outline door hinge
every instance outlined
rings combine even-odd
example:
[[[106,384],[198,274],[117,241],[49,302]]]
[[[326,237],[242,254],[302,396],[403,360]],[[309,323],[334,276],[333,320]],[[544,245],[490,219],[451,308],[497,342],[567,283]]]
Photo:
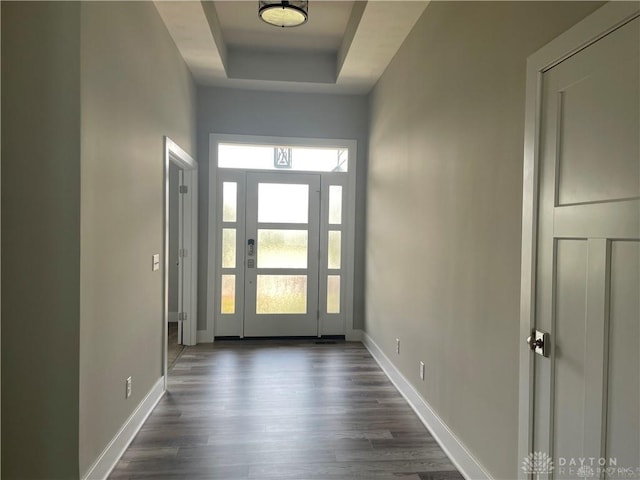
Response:
[[[188,193],[188,186],[186,185],[180,185],[179,188],[179,193],[184,194]]]
[[[185,312],[180,312],[178,316],[178,320],[181,321],[186,321],[187,319],[187,313]]]
[[[186,249],[179,249],[179,250],[178,254],[179,258],[186,258],[188,255],[188,250]]]

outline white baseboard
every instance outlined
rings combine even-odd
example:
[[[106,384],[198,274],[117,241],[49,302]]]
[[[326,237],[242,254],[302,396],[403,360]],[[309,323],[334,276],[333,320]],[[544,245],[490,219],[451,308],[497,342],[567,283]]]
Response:
[[[363,332],[363,343],[390,380],[407,401],[423,423],[463,476],[469,480],[492,480],[490,474],[485,470],[477,459],[469,452],[465,446],[450,430],[447,425],[443,422],[426,401],[414,388],[366,332]]]
[[[107,479],[114,467],[159,401],[165,393],[165,388],[164,377],[161,377],[152,388],[129,418],[123,425],[95,462],[88,471],[82,478],[84,480],[102,480]]]
[[[168,322],[178,322],[179,320],[179,312],[170,312],[172,311],[168,312]]]

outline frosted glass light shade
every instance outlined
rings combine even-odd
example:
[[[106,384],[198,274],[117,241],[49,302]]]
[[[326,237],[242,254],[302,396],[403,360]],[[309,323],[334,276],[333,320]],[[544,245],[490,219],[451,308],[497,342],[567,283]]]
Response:
[[[292,27],[301,25],[307,22],[308,16],[308,1],[259,1],[259,15],[262,20],[269,24],[280,27]]]

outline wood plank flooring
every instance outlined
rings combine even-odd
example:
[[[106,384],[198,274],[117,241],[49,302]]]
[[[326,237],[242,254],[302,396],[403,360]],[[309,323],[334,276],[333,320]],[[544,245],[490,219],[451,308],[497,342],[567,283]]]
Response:
[[[168,392],[160,402],[111,474],[110,479],[197,479],[366,480],[458,480],[463,478],[363,346],[359,343],[339,342],[332,344],[318,344],[313,341],[270,341],[229,341],[186,348],[170,372]]]
[[[170,370],[174,365],[182,351],[184,346],[178,343],[178,322],[168,322],[167,351],[167,365]]]

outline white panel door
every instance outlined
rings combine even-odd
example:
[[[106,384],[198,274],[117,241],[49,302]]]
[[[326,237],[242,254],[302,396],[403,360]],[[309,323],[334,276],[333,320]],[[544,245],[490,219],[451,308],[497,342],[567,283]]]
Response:
[[[245,274],[244,337],[283,336],[318,336],[318,286],[320,187],[320,175],[301,174],[247,173],[246,192]]]
[[[542,86],[537,276],[535,303],[536,329],[550,334],[550,357],[535,356],[533,451],[553,460],[553,469],[540,468],[538,478],[574,479],[583,478],[621,478],[620,468],[632,469],[635,479],[640,475],[640,258],[640,63],[640,19],[636,18],[544,73]]]

